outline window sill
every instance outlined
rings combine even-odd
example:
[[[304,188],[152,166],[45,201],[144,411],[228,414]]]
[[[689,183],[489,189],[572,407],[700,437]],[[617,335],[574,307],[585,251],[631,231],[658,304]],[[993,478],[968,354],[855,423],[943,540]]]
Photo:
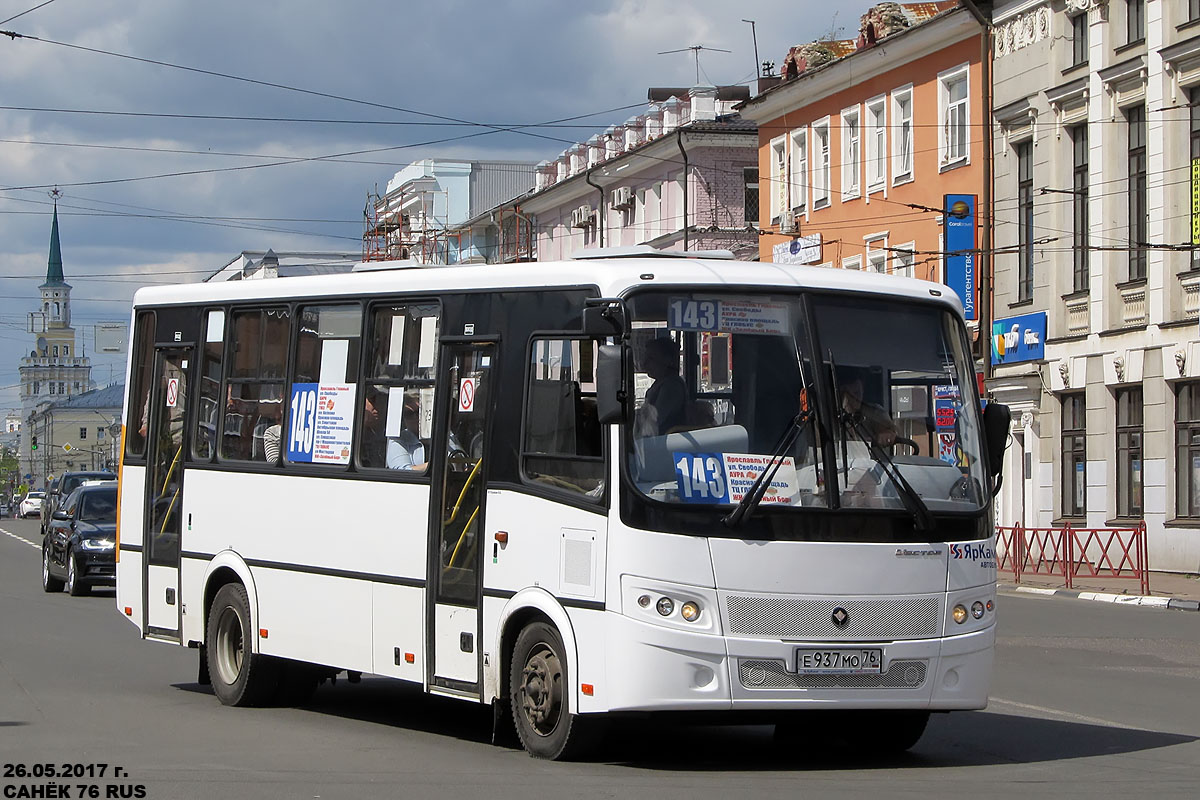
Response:
[[[1061,75],[1065,77],[1074,73],[1086,70],[1089,66],[1089,61],[1084,61],[1069,66],[1061,71]]]
[[[1135,528],[1143,521],[1143,516],[1130,516],[1128,517],[1120,517],[1113,519],[1105,519],[1105,526],[1111,528]]]
[[[893,179],[892,185],[893,187],[911,183],[915,180],[910,172],[905,174],[898,176]]]
[[[1034,303],[1033,298],[1029,298],[1009,303],[1008,306],[1010,309],[1026,307],[1030,306]]]
[[[841,197],[841,202],[844,203],[849,202],[855,200],[861,199],[861,194],[856,190],[850,193],[844,194]]]
[[[1116,47],[1114,50],[1114,55],[1120,55],[1140,47],[1145,47],[1145,38],[1143,37],[1120,46]]]
[[[1163,523],[1165,528],[1185,528],[1200,529],[1200,517],[1194,518],[1179,517],[1167,520]]]
[[[1086,514],[1082,516],[1058,517],[1052,521],[1052,527],[1061,527],[1067,524],[1074,526],[1087,526]]]
[[[1090,295],[1090,289],[1082,289],[1061,295],[1060,299],[1066,302],[1088,298]]]
[[[970,159],[968,155],[952,162],[943,164],[939,168],[939,173],[943,173],[955,169],[970,165]]]
[[[827,198],[822,198],[814,201],[814,210],[818,210],[830,207],[831,201]]]
[[[1142,277],[1129,280],[1121,283],[1117,283],[1115,287],[1118,291],[1143,287],[1147,285],[1147,278]]]
[[[1184,22],[1176,27],[1176,30],[1180,32],[1197,28],[1200,28],[1200,16],[1198,18]]]

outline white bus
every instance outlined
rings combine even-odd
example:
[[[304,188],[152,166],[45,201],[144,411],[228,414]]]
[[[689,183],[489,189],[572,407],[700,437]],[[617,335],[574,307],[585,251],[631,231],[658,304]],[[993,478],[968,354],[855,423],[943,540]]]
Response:
[[[509,709],[522,743],[535,757],[562,758],[577,752],[606,716],[674,711],[850,737],[857,748],[905,749],[921,736],[930,713],[986,706],[994,648],[996,572],[991,501],[1007,426],[1007,408],[981,405],[960,304],[939,284],[846,271],[691,257],[586,253],[570,262],[421,268],[372,263],[346,275],[144,288],[135,294],[120,477],[117,607],[148,639],[198,648],[201,676],[225,705],[303,701],[323,679],[342,671],[407,680],[433,693]]]

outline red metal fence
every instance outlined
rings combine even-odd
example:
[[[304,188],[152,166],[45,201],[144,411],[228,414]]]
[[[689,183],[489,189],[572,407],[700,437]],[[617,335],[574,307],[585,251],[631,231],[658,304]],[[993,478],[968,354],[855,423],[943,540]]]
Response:
[[[1131,528],[1074,528],[1069,523],[1060,528],[1017,527],[997,527],[998,568],[1011,573],[1018,584],[1025,575],[1053,576],[1063,580],[1067,588],[1073,588],[1077,578],[1109,578],[1138,580],[1141,594],[1150,595],[1145,522]]]

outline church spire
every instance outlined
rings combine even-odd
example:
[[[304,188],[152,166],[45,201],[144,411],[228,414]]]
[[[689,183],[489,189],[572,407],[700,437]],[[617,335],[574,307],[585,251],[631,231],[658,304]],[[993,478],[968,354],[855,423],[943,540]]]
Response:
[[[52,286],[66,285],[64,277],[59,234],[59,229],[57,213],[57,196],[52,195],[55,201],[54,207],[46,282],[41,288]]]

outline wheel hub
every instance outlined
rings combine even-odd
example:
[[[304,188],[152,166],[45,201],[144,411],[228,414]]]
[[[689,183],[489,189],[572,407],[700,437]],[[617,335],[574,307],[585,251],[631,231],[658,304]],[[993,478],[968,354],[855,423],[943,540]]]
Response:
[[[522,673],[522,710],[534,731],[543,736],[549,735],[557,726],[562,698],[561,665],[557,656],[547,648],[543,647],[530,654]]]

